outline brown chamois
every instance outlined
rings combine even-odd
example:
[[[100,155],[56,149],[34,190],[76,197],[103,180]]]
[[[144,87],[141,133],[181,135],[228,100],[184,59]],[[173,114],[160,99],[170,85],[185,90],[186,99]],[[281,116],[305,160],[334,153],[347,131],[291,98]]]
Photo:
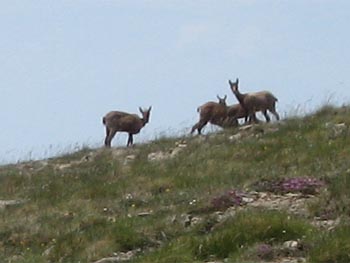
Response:
[[[236,127],[238,124],[238,119],[243,118],[245,119],[245,124],[248,120],[248,115],[246,111],[242,106],[242,105],[238,103],[239,104],[233,104],[235,105],[228,106],[227,111],[227,115],[230,120],[231,120],[232,124],[234,124]]]
[[[225,125],[225,123],[228,123],[227,116],[227,109],[226,100],[227,96],[225,94],[225,98],[220,98],[218,95],[219,102],[208,102],[204,104],[197,108],[197,112],[199,112],[200,116],[200,120],[193,126],[191,130],[191,135],[197,128],[198,134],[201,134],[202,129],[208,122],[215,125],[221,126],[221,127]]]
[[[137,115],[119,111],[112,111],[106,114],[103,118],[103,123],[106,127],[106,137],[104,143],[106,147],[111,147],[111,142],[113,138],[117,132],[127,132],[129,135],[127,143],[127,147],[133,145],[133,135],[138,134],[143,127],[149,122],[150,112],[152,107],[144,111],[141,107],[139,109],[142,115],[142,119]]]
[[[279,116],[276,110],[276,105],[277,99],[271,92],[267,91],[261,91],[259,92],[242,94],[238,89],[238,85],[239,81],[237,77],[236,82],[229,80],[229,84],[232,91],[243,108],[245,109],[250,120],[251,121],[257,122],[257,117],[256,119],[255,113],[260,111],[265,115],[266,122],[270,122],[270,118],[267,112],[268,109],[274,116],[279,121]]]

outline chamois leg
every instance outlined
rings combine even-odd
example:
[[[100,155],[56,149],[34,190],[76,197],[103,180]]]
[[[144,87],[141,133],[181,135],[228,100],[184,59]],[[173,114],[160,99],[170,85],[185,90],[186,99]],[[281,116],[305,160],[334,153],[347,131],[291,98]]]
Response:
[[[105,146],[108,148],[112,147],[111,146],[111,142],[113,138],[117,132],[117,130],[108,130],[107,135],[105,139]]]
[[[198,124],[196,123],[192,128],[190,133],[193,134],[193,133],[197,128]]]
[[[280,118],[278,112],[277,114],[275,103],[273,103],[272,106],[269,107],[269,111],[274,115],[277,121],[279,121]]]
[[[259,122],[255,114],[255,111],[252,112],[248,114],[249,124],[256,123],[258,123]]]
[[[250,120],[248,115],[244,117],[244,124],[245,124],[249,123],[247,122],[250,121]]]
[[[207,121],[200,120],[200,121],[193,126],[191,130],[191,135],[196,129],[198,130],[198,134],[201,134],[201,131],[203,127],[207,124]]]
[[[278,113],[276,111],[274,107],[271,109],[268,110],[275,116],[275,117],[278,122],[280,118]]]
[[[249,115],[246,117],[248,121],[248,123],[259,123],[259,120],[257,118],[255,113],[251,113],[253,114]],[[247,121],[246,122],[247,124]]]
[[[272,113],[275,117],[278,122],[280,119],[279,114],[275,111],[271,111]]]
[[[263,110],[263,113],[265,117],[266,121],[266,122],[270,122],[270,118],[267,112],[267,110]]]
[[[198,124],[197,128],[199,136],[201,133],[201,131],[204,126],[209,122],[206,121],[200,121]]]
[[[254,114],[250,115],[246,115],[244,119],[244,124],[248,124],[253,123],[251,122],[255,120],[256,122],[256,115]]]
[[[127,148],[128,147],[133,145],[133,136],[130,132],[129,134],[128,140],[127,144]]]
[[[110,130],[106,125],[106,135],[104,143],[107,148],[108,146],[108,139],[110,134]]]

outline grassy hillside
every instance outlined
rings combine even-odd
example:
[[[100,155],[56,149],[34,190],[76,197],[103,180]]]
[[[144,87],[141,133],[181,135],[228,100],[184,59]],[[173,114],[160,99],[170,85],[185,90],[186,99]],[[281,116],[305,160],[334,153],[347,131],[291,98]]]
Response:
[[[328,106],[305,118],[290,118],[279,123],[250,126],[209,135],[178,138],[165,138],[129,149],[86,149],[73,154],[52,159],[0,167],[0,262],[183,262],[350,262],[350,227],[349,223],[350,207],[350,111],[349,107],[335,108]]]

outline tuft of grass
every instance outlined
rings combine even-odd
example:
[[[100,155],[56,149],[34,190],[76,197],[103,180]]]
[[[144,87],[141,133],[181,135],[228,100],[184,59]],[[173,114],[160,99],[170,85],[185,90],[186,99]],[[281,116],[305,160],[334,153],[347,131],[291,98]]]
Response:
[[[208,259],[211,257],[222,259],[229,257],[243,249],[257,243],[265,243],[269,244],[280,243],[289,240],[301,239],[306,236],[310,235],[314,232],[314,228],[304,220],[298,219],[279,212],[252,212],[248,211],[237,214],[233,219],[228,221],[212,234],[210,234],[202,240],[198,239],[193,246],[194,254],[201,259]]]
[[[132,260],[133,263],[153,262],[156,263],[170,263],[168,262],[177,263],[198,263],[202,262],[195,259],[190,248],[191,248],[191,238],[187,236],[183,236],[173,240],[165,246],[153,252],[141,257]]]
[[[350,180],[349,178],[350,174],[350,170],[340,171],[334,175],[326,177],[325,179],[327,182],[327,187],[326,191],[322,191],[318,200],[317,200],[309,204],[309,210],[316,216],[325,219],[335,219],[339,217],[350,217],[350,195],[349,191],[350,187]]]
[[[327,233],[319,238],[314,242],[314,246],[311,250],[309,256],[309,263],[326,263],[330,262],[335,263],[346,263],[350,262],[350,226],[342,226],[338,228],[333,232]]]
[[[152,245],[152,241],[141,232],[135,230],[138,222],[124,219],[117,220],[116,222],[110,222],[103,218],[93,218],[89,219],[86,219],[80,222],[79,225],[58,235],[59,238],[54,240],[54,245],[49,257],[50,261],[57,262],[61,260],[74,262],[84,258],[86,260],[97,259],[104,256],[101,252],[107,252],[103,246],[111,247],[115,251],[119,251],[126,252],[137,248],[141,248]],[[97,248],[104,248],[101,250],[97,250]],[[90,247],[92,251],[88,249]]]

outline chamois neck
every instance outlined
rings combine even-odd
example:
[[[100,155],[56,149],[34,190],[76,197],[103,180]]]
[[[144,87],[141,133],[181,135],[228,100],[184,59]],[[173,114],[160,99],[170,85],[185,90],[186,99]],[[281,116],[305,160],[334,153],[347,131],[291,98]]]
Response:
[[[245,94],[243,94],[237,91],[235,94],[236,97],[239,102],[243,107],[244,103]]]

